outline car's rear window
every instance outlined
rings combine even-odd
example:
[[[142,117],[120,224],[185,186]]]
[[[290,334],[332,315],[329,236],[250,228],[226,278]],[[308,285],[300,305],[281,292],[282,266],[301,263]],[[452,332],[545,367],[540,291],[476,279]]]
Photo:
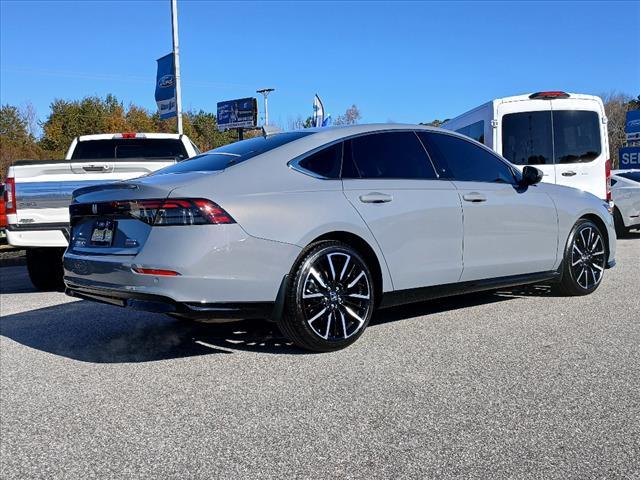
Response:
[[[181,141],[177,139],[159,139],[138,138],[134,139],[116,139],[94,140],[79,141],[74,149],[71,159],[112,159],[149,158],[169,158],[186,159],[188,155]]]
[[[215,171],[222,170],[232,165],[237,164],[313,133],[301,131],[299,132],[292,132],[282,133],[266,137],[261,136],[223,146],[192,158],[157,171],[156,174],[175,173],[180,173],[196,171]]]
[[[636,171],[634,172],[620,172],[616,173],[617,176],[625,178],[640,183],[640,171]]]

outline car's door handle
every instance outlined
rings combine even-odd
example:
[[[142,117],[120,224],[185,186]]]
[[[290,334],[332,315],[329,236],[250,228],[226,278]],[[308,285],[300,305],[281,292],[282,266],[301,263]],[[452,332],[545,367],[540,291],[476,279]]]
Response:
[[[105,172],[110,169],[109,165],[104,164],[106,165],[96,165],[84,166],[82,167],[84,171],[91,172]]]
[[[480,202],[484,202],[487,200],[486,196],[480,193],[476,192],[471,192],[462,196],[465,201],[477,203]]]
[[[567,172],[563,172],[561,175],[566,177],[575,176],[576,174],[576,172],[574,171],[565,171]]]
[[[370,192],[370,193],[359,196],[360,201],[364,203],[386,203],[392,201],[393,197],[390,195],[377,192]]]

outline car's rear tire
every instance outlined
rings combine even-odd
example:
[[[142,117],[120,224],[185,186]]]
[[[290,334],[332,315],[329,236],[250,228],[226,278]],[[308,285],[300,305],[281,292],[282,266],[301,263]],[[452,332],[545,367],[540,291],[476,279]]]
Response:
[[[614,224],[617,238],[623,238],[629,234],[629,228],[625,227],[623,219],[621,213],[617,207],[614,207]]]
[[[50,248],[31,248],[26,250],[26,260],[29,277],[35,288],[41,291],[48,291],[55,290],[60,291],[64,290],[63,273],[63,265],[62,261],[65,248],[58,248],[52,247]]]
[[[282,333],[298,347],[317,352],[327,352],[342,349],[352,344],[360,337],[370,321],[375,305],[375,292],[372,274],[365,260],[355,249],[344,243],[336,241],[322,241],[310,246],[303,254],[294,267],[287,295],[284,314],[277,322]]]
[[[596,290],[602,281],[607,260],[607,248],[604,234],[595,223],[587,219],[580,219],[572,229],[565,247],[562,268],[562,278],[558,286],[559,293],[570,296],[587,295]]]

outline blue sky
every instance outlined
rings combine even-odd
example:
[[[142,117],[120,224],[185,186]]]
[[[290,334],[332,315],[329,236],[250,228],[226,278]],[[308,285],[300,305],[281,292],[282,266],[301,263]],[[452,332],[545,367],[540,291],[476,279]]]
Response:
[[[328,112],[336,116],[353,103],[358,104],[365,122],[416,122],[451,117],[492,98],[548,89],[597,94],[614,90],[637,96],[640,92],[640,2],[462,2],[456,3],[386,2],[240,2],[236,3],[178,0],[184,107],[214,111],[217,101],[253,95],[256,88],[266,86],[277,88],[270,98],[270,119],[285,127],[294,117],[311,115],[313,94],[320,93]],[[1,0],[0,5],[0,102],[20,105],[32,101],[41,119],[47,116],[49,103],[55,98],[76,99],[86,95],[114,94],[120,99],[154,109],[155,60],[171,50],[170,1],[47,2]]]

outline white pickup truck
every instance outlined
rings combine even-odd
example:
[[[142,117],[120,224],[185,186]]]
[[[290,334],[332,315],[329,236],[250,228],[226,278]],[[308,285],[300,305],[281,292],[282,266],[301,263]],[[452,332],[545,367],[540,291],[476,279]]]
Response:
[[[5,195],[7,218],[7,242],[13,246],[27,247],[26,254],[29,276],[35,287],[42,290],[62,288],[62,256],[68,243],[69,229],[69,207],[73,191],[81,187],[139,177],[201,153],[186,135],[155,133],[121,133],[88,135],[75,138],[71,144],[64,160],[32,160],[18,161],[9,168],[6,180]]]

